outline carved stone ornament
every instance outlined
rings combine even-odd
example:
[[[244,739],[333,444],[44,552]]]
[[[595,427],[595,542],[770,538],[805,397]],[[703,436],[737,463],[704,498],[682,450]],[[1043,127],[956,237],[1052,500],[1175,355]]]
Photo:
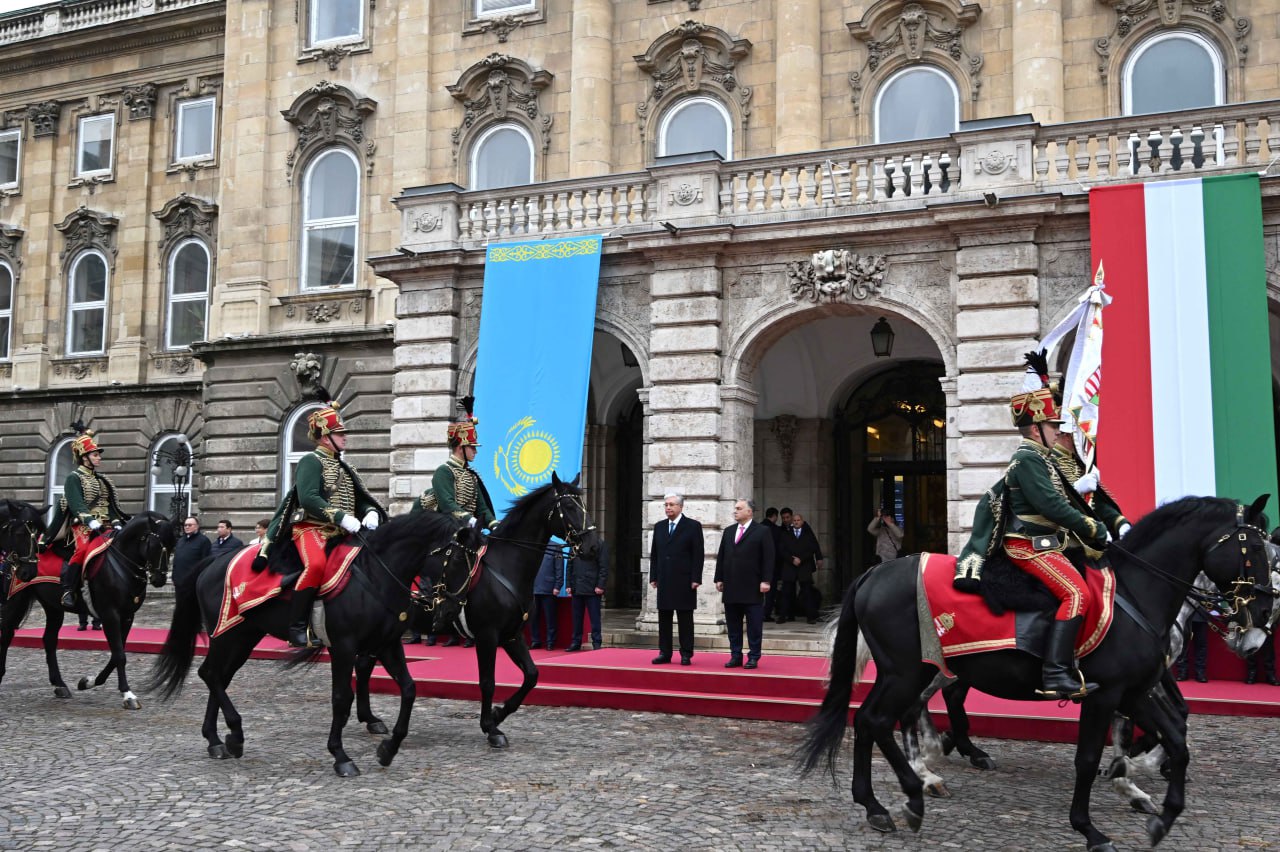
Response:
[[[65,269],[66,263],[82,250],[93,248],[103,252],[113,270],[117,252],[116,241],[119,220],[109,215],[90,210],[82,205],[54,227],[64,235],[64,247],[60,255],[60,259]]]
[[[1197,24],[1209,31],[1218,33],[1225,39],[1234,40],[1240,66],[1245,64],[1249,48],[1246,40],[1252,29],[1250,17],[1238,17],[1230,12],[1226,0],[1100,0],[1103,4],[1113,8],[1117,16],[1115,28],[1109,36],[1097,39],[1094,46],[1099,57],[1098,70],[1104,82],[1108,79],[1113,47],[1122,47],[1127,39],[1136,32],[1149,33],[1154,30]],[[1149,20],[1153,21],[1155,26],[1144,26]]]
[[[328,81],[322,81],[300,95],[282,115],[297,131],[298,141],[286,159],[286,180],[292,184],[295,166],[316,150],[338,143],[345,143],[363,156],[366,174],[372,173],[376,143],[366,132],[365,125],[367,118],[375,112],[377,104],[371,99],[358,97],[345,87]]]
[[[977,159],[977,164],[979,169],[989,175],[998,175],[1008,170],[1012,164],[1014,159],[1012,155],[993,150]]]
[[[701,0],[686,0],[690,12],[699,11],[701,4]],[[669,2],[669,0],[648,0],[649,5],[665,2]]]
[[[437,214],[430,212],[423,212],[412,220],[412,230],[415,232],[431,232],[441,227],[442,221],[442,217]]]
[[[6,262],[12,270],[16,285],[20,277],[23,264],[20,246],[24,234],[24,230],[0,223],[0,259]]]
[[[700,186],[685,182],[680,184],[672,189],[670,195],[671,202],[679,206],[688,206],[701,201],[703,197]]]
[[[149,119],[153,117],[157,94],[157,88],[155,84],[147,83],[136,86],[125,87],[122,94],[123,103],[128,107],[129,120]]]
[[[61,104],[56,101],[48,101],[27,106],[27,114],[32,126],[32,133],[34,138],[57,136],[61,109]]]
[[[218,206],[213,203],[182,193],[167,203],[162,209],[152,214],[162,223],[163,230],[159,254],[162,259],[167,258],[172,247],[182,240],[193,237],[203,240],[212,255],[216,256]]]
[[[297,352],[289,365],[290,370],[294,373],[299,384],[305,387],[319,382],[322,374],[323,366],[323,356],[312,352]]]
[[[499,43],[506,43],[511,32],[520,27],[526,22],[526,17],[509,14],[491,18],[486,18],[475,27],[481,32],[494,32],[497,36]]]
[[[540,136],[543,155],[549,150],[552,116],[541,112],[539,101],[540,92],[550,85],[554,75],[545,70],[535,70],[523,60],[494,52],[463,72],[456,83],[446,87],[453,98],[463,105],[464,112],[461,124],[452,131],[453,159],[457,161],[464,140],[473,129],[492,123],[516,120]]]
[[[339,318],[341,310],[341,302],[322,302],[306,306],[305,313],[307,320],[320,324],[324,324]]]
[[[324,62],[330,71],[336,71],[341,63],[342,59],[351,54],[353,50],[351,45],[341,44],[321,48],[316,51],[316,55],[318,59]]]
[[[194,360],[189,354],[155,359],[154,363],[157,371],[167,373],[171,375],[185,375],[191,372],[194,366]]]
[[[790,482],[792,477],[795,449],[795,441],[798,431],[798,419],[793,415],[778,415],[772,421],[771,430],[778,444],[786,481]]]
[[[982,82],[980,73],[984,62],[982,54],[970,52],[964,45],[964,34],[981,16],[981,7],[978,3],[960,4],[947,0],[921,0],[904,4],[899,0],[880,0],[868,9],[859,22],[846,24],[853,39],[866,44],[867,60],[861,69],[849,75],[855,115],[860,113],[863,87],[883,65],[891,65],[894,69],[911,64],[929,62],[958,71],[968,80],[971,101],[977,101]]]
[[[748,39],[735,39],[719,27],[688,20],[657,38],[644,53],[633,57],[638,66],[651,80],[650,90],[645,101],[637,106],[642,145],[646,142],[649,121],[669,102],[685,95],[710,92],[720,100],[737,104],[741,124],[745,133],[750,112],[749,104],[753,93],[751,88],[740,85],[735,72],[738,63],[749,55],[752,45]]]
[[[65,374],[77,381],[82,381],[94,373],[96,367],[98,373],[105,373],[108,365],[106,358],[92,360],[59,362],[54,364],[52,370],[55,375],[60,376]]]
[[[786,268],[791,299],[815,302],[842,302],[862,301],[881,291],[887,266],[886,255],[861,255],[841,249],[816,252],[810,259],[788,263]]]

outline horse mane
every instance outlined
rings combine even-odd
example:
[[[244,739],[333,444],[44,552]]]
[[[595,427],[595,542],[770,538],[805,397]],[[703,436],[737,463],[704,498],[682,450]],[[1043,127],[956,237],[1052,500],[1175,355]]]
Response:
[[[423,511],[391,517],[371,533],[366,533],[370,545],[380,548],[392,545],[400,540],[408,537],[434,539],[442,538],[447,534],[451,535],[459,526],[457,520],[446,514],[433,511]]]
[[[121,543],[130,542],[154,521],[158,522],[165,528],[173,529],[169,517],[161,513],[149,510],[136,513],[123,526],[118,534]],[[170,547],[172,542],[166,542]],[[173,536],[176,542],[176,535]]]
[[[506,528],[514,528],[522,522],[535,504],[554,488],[554,482],[550,481],[514,501],[510,506],[506,515],[500,524]],[[576,486],[562,480],[561,485],[568,494],[581,494],[581,490]]]
[[[1234,523],[1239,504],[1234,500],[1228,498],[1188,496],[1159,506],[1136,523],[1124,539],[1125,550],[1134,551],[1145,548],[1177,527],[1203,519],[1228,523]]]

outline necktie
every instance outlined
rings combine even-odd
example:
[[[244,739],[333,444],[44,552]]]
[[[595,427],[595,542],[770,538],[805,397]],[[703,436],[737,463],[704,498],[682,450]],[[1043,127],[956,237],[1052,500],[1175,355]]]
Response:
[[[800,536],[801,531],[799,528],[795,528],[794,531],[794,536],[798,539]]]
[[[673,535],[675,527],[676,526],[675,521],[669,521],[669,535]]]
[[[735,544],[740,542],[745,530],[745,526],[740,525],[735,539]]]

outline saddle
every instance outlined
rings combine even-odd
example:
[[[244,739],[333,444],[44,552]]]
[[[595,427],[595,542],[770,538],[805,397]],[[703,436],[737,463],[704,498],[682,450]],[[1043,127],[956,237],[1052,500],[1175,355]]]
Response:
[[[917,603],[920,618],[922,658],[950,677],[946,659],[957,656],[999,650],[1020,650],[1042,659],[1057,602],[1034,578],[1026,578],[1040,590],[1022,588],[1020,597],[999,596],[995,583],[984,594],[992,595],[990,602],[985,596],[959,591],[954,588],[956,557],[943,554],[923,553],[918,556]],[[1083,657],[1095,650],[1105,637],[1114,619],[1115,574],[1108,568],[1090,569],[1084,574],[1094,602],[1076,639],[1076,657]],[[991,568],[1000,576],[998,564],[988,563],[983,572],[983,587],[987,586]],[[1026,577],[1011,565],[1009,570]]]
[[[279,596],[291,596],[300,571],[283,575],[263,570],[255,571],[252,566],[261,548],[257,545],[251,545],[237,552],[226,568],[223,583],[223,594],[217,623],[210,638],[218,636],[240,623],[247,612]],[[324,577],[317,596],[316,607],[323,609],[323,602],[340,594],[350,580],[350,566],[362,548],[340,543],[327,551]]]

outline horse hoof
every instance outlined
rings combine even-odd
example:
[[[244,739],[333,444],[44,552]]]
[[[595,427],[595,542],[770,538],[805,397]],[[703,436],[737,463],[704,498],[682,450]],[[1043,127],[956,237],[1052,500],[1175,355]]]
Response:
[[[940,744],[944,755],[948,755],[955,749],[955,743],[950,731],[940,734]]]
[[[55,687],[54,694],[56,698],[65,699],[69,699],[72,694],[69,688],[64,685]]]
[[[367,723],[366,727],[369,734],[377,736],[388,736],[390,732],[381,720],[377,720],[372,722]]]
[[[225,746],[221,744],[209,745],[207,750],[209,755],[212,759],[221,760],[227,759],[231,756]]]
[[[389,740],[384,740],[376,749],[377,758],[380,765],[385,768],[390,766],[395,756],[396,751],[392,749]]]
[[[908,826],[912,832],[918,832],[922,826],[923,820],[923,806],[919,814],[915,813],[909,805],[904,810],[904,816]]]
[[[123,698],[122,705],[124,709],[137,710],[141,707],[140,701],[135,697]]]
[[[887,814],[873,814],[868,816],[868,823],[870,827],[879,832],[884,833],[891,833],[896,832],[896,826],[891,817]]]
[[[501,733],[492,733],[488,735],[488,741],[490,746],[495,749],[504,749],[508,747],[508,741],[505,735]]]
[[[335,762],[334,768],[337,775],[344,778],[354,777],[360,775],[360,771],[354,762],[348,760],[344,762]]]
[[[1159,811],[1150,799],[1142,798],[1135,798],[1130,800],[1131,807],[1137,812],[1154,816],[1159,816]]]
[[[971,757],[970,760],[971,765],[978,769],[986,771],[992,771],[997,768],[996,763],[993,759],[987,756],[980,757]]]
[[[1088,848],[1088,852],[1117,852],[1116,847],[1109,840],[1099,844]]]
[[[1154,847],[1160,843],[1167,833],[1167,829],[1161,817],[1154,815],[1147,820],[1147,833],[1151,846]]]
[[[242,740],[237,741],[229,738],[226,742],[226,749],[232,757],[239,759],[243,757],[244,749]]]
[[[951,794],[944,782],[937,782],[926,786],[925,793],[934,798],[950,798]]]
[[[77,690],[84,691],[89,689],[93,686],[91,680],[87,676],[80,679],[77,684]]]

